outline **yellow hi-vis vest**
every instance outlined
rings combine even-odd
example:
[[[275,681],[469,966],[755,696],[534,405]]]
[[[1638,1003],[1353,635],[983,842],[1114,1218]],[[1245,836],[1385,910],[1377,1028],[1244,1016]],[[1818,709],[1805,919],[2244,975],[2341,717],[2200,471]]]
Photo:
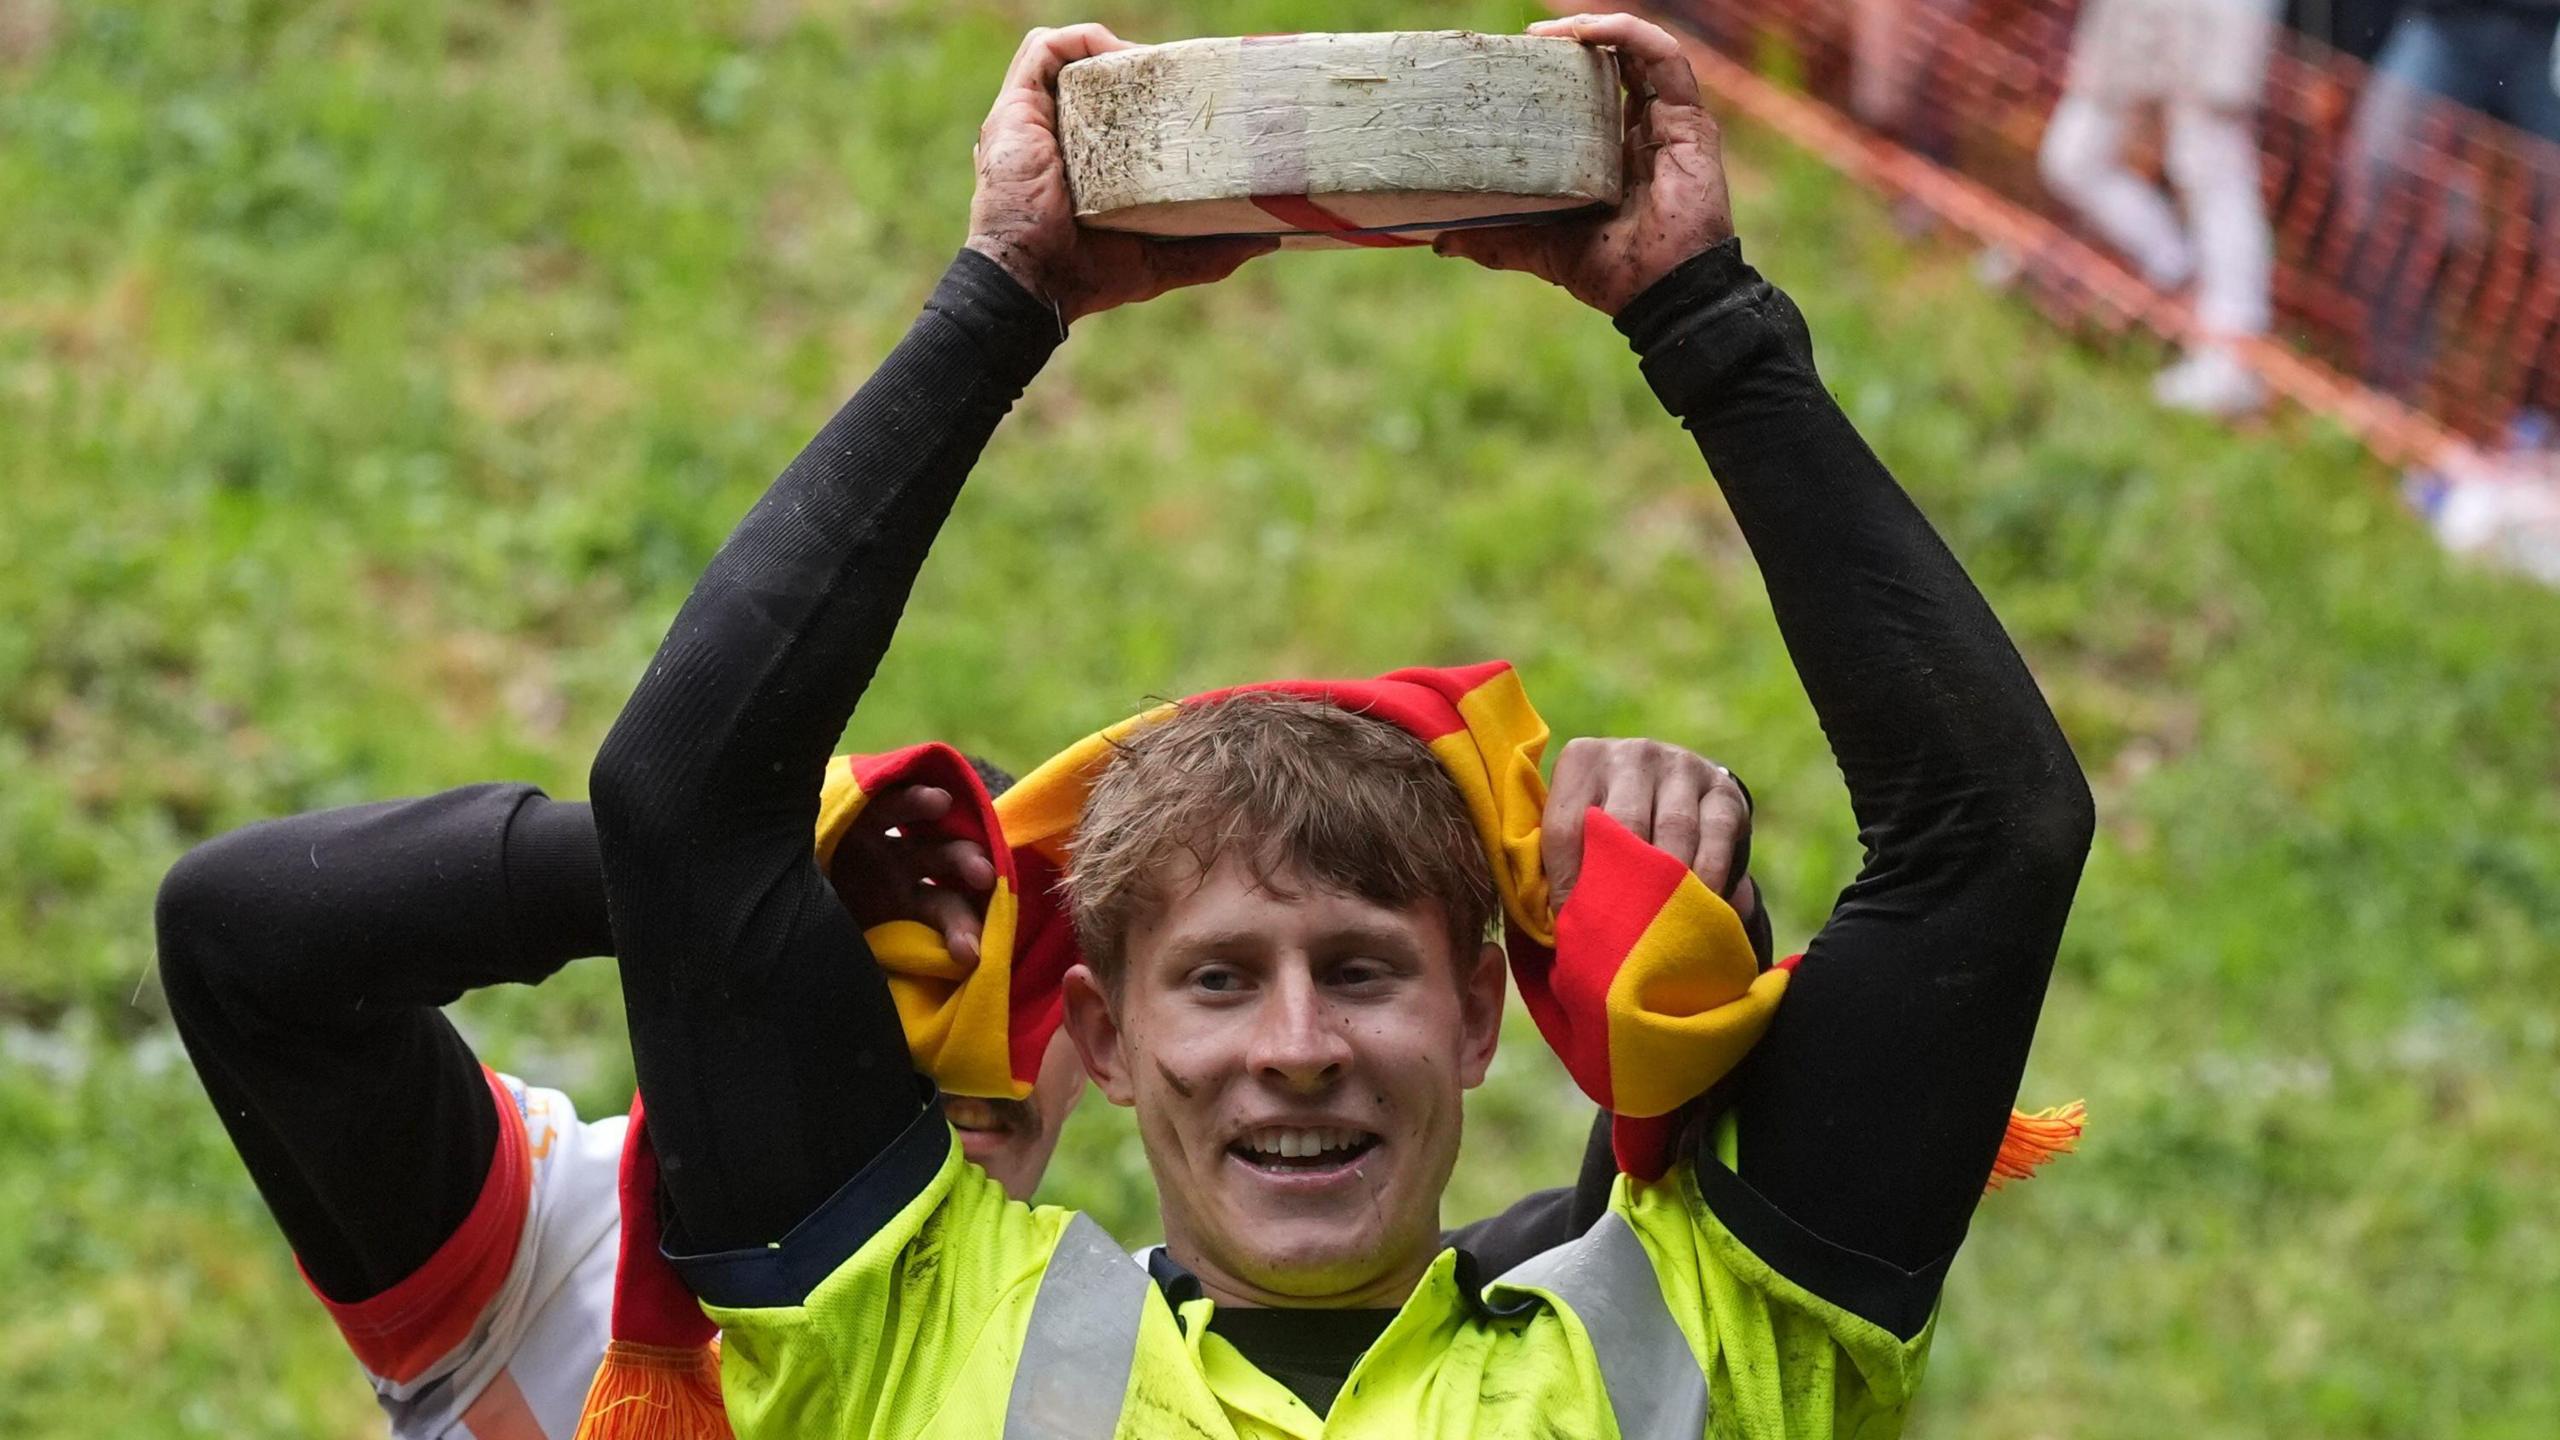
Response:
[[[1017,1203],[961,1156],[954,1141],[930,1184],[794,1305],[705,1308],[723,1330],[723,1385],[738,1440],[1177,1437],[1243,1440],[1336,1436],[1399,1440],[1517,1436],[1553,1440],[1714,1436],[1895,1436],[1925,1360],[1931,1329],[1908,1342],[1801,1289],[1752,1256],[1708,1210],[1686,1163],[1651,1185],[1621,1179],[1607,1218],[1583,1237],[1524,1264],[1472,1299],[1460,1292],[1454,1251],[1441,1254],[1321,1418],[1209,1328],[1211,1300],[1170,1305],[1142,1268],[1082,1215]]]

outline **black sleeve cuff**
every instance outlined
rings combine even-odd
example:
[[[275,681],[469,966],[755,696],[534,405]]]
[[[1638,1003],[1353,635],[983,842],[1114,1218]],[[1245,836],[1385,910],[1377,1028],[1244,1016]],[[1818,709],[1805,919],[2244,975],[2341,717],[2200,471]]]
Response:
[[[972,340],[1013,394],[1019,395],[1065,337],[1065,327],[1058,311],[1031,293],[997,262],[974,250],[962,248],[925,304],[925,312],[948,320]]]
[[[537,962],[544,976],[572,959],[614,954],[599,848],[592,813],[587,803],[551,801],[538,790],[528,790],[510,820],[504,837],[504,874],[511,930],[521,954]]]
[[[1709,1210],[1741,1244],[1778,1274],[1816,1296],[1880,1327],[1907,1342],[1921,1334],[1934,1310],[1954,1251],[1919,1270],[1908,1272],[1883,1259],[1835,1245],[1793,1221],[1709,1153],[1700,1152],[1692,1160],[1697,1183]]]
[[[699,1300],[727,1308],[761,1309],[797,1306],[931,1184],[947,1157],[952,1140],[938,1096],[930,1082],[918,1076],[921,1105],[907,1129],[776,1244],[689,1255],[676,1252],[680,1237],[670,1234],[661,1250]]]
[[[1639,355],[1644,376],[1668,411],[1692,424],[1761,407],[1800,409],[1809,398],[1827,399],[1814,368],[1809,334],[1792,301],[1745,262],[1737,236],[1697,254],[1651,285],[1617,315],[1614,322]]]

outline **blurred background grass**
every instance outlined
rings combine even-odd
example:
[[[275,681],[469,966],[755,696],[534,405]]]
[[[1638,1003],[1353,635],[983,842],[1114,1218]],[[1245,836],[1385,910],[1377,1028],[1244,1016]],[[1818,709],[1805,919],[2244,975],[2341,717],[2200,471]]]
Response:
[[[504,776],[582,795],[588,757],[695,572],[751,498],[896,338],[962,233],[973,128],[1024,25],[1079,17],[1028,4],[428,0],[0,1],[0,1297],[0,1436],[363,1436],[381,1424],[193,1083],[151,975],[150,893],[193,840],[270,814]],[[2449,567],[2350,443],[2294,416],[2237,437],[2147,407],[2148,354],[2091,355],[1972,283],[1960,253],[1903,244],[1873,202],[1759,133],[1730,137],[1750,253],[1810,312],[1829,380],[2008,618],[2093,776],[2103,821],[2027,1087],[2031,1102],[2088,1095],[2097,1124],[2081,1158],[1986,1205],[1954,1280],[1916,1433],[1927,1436],[2551,1435],[2560,1424],[2560,596]],[[1800,946],[1859,857],[1844,799],[1720,500],[1607,323],[1535,284],[1405,252],[1280,256],[1228,284],[1087,322],[1000,434],[946,534],[851,745],[941,735],[1021,766],[1144,698],[1249,677],[1510,656],[1561,733],[1652,733],[1698,745],[1751,778],[1782,946]],[[491,1062],[617,1110],[629,1084],[612,973],[590,962],[541,990],[476,996],[462,1016]],[[1475,1110],[1451,1220],[1568,1176],[1587,1113],[1522,1026]],[[1100,14],[1134,37],[1318,28],[1519,27],[1532,5],[1127,1]],[[1145,1171],[1126,1124],[1089,1102],[1048,1192],[1148,1239]]]

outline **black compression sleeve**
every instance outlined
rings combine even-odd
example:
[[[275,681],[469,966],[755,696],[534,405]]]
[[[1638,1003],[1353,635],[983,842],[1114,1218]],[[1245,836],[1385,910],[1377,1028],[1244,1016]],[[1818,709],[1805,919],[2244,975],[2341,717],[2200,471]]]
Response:
[[[1732,241],[1692,259],[1646,292],[1618,318],[1658,395],[1694,434],[1760,567],[1780,630],[1845,779],[1868,859],[1811,945],[1751,1066],[1739,1100],[1739,1175],[1793,1224],[1826,1242],[1912,1272],[1932,1269],[1963,1239],[2014,1098],[2094,820],[2088,790],[2065,739],[1986,601],[1823,388],[1797,307],[1749,267]]]
[[[592,787],[637,1070],[684,1247],[721,1250],[775,1242],[892,1143],[916,1117],[920,1093],[886,984],[810,852],[822,768],[884,652],[929,547],[994,426],[1059,341],[1055,315],[985,257],[963,251],[899,347],[770,488],[708,566],[597,758]]]
[[[173,1018],[220,1118],[312,1282],[333,1301],[368,1299],[415,1271],[458,1226],[480,1194],[499,1129],[479,1063],[437,1007],[480,985],[539,982],[573,958],[607,952],[610,941],[593,827],[585,805],[549,802],[528,785],[481,785],[419,799],[320,812],[250,826],[195,848],[163,880],[156,911],[161,973]]]

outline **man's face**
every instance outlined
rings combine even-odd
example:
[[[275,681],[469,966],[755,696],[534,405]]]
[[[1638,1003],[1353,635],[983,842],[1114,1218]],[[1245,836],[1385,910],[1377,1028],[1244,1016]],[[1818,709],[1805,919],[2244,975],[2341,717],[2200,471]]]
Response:
[[[1116,997],[1080,968],[1068,980],[1069,1027],[1107,1096],[1134,1109],[1158,1188],[1169,1248],[1220,1300],[1266,1305],[1399,1304],[1439,1246],[1439,1204],[1460,1144],[1463,1092],[1481,1082],[1496,1045],[1503,980],[1498,951],[1458,950],[1437,902],[1393,909],[1282,876],[1268,889],[1234,858],[1169,887],[1169,903],[1131,929]]]
[[[958,1134],[965,1158],[986,1170],[1015,1200],[1027,1202],[1036,1190],[1055,1149],[1065,1122],[1086,1089],[1086,1077],[1063,1026],[1052,1038],[1030,1096],[1019,1099],[992,1099],[944,1095],[945,1114]]]

